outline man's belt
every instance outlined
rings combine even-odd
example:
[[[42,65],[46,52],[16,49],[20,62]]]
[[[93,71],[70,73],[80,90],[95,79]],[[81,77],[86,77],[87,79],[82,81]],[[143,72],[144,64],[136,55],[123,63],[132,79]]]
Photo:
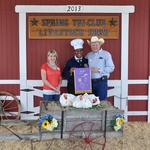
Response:
[[[92,79],[93,82],[96,82],[102,80],[107,80],[107,76],[101,76],[103,77],[99,78]]]

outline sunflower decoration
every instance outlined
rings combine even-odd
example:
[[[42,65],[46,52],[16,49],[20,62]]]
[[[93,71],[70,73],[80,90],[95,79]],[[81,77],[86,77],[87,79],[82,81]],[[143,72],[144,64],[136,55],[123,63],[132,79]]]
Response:
[[[115,131],[117,131],[121,129],[122,129],[124,123],[124,119],[123,115],[119,114],[118,114],[116,115],[115,116],[113,121],[112,119],[112,126]]]
[[[52,131],[56,128],[58,127],[58,122],[52,115],[48,114],[44,114],[43,116],[42,114],[38,120],[38,126],[50,131]]]

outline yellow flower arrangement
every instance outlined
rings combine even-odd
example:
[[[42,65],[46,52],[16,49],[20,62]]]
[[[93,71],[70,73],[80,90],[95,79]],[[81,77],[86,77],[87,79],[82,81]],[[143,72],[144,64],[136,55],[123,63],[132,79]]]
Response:
[[[58,127],[58,121],[49,114],[47,114],[40,116],[40,117],[38,121],[38,126],[50,131],[52,131],[56,128]]]
[[[112,119],[112,125],[114,130],[117,131],[121,129],[124,123],[124,119],[123,115],[117,114],[114,119],[113,121]]]

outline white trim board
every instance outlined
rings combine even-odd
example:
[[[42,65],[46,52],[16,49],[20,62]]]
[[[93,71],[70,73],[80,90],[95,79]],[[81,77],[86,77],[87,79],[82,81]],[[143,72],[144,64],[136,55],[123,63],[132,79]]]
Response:
[[[148,112],[146,111],[128,111],[127,114],[129,116],[147,116],[148,114]]]
[[[128,84],[130,85],[131,84],[136,84],[134,85],[140,84],[138,85],[144,84],[142,85],[147,84],[149,84],[149,80],[145,80],[141,79],[139,80],[128,80]],[[0,80],[0,84],[20,84],[20,80]],[[116,85],[120,85],[121,84],[121,80],[109,80],[108,82],[109,86],[111,86],[115,84]],[[27,80],[27,84],[30,84],[31,82],[35,84],[36,87],[36,83],[38,85],[42,85],[42,81],[40,80]],[[66,87],[67,83],[67,80],[63,80],[62,82],[62,86]]]
[[[69,11],[69,13],[134,13],[135,9],[135,7],[131,5],[124,5],[126,6],[120,5],[121,6],[117,5],[118,6],[114,5],[41,5],[43,6],[35,5],[18,5],[15,7],[15,11],[19,13],[68,13],[68,9],[69,8],[79,8],[80,6],[80,10],[75,10]]]
[[[147,96],[143,95],[137,95],[139,96],[135,95],[137,96],[128,96],[128,101],[131,100],[148,100],[148,96],[146,95]]]

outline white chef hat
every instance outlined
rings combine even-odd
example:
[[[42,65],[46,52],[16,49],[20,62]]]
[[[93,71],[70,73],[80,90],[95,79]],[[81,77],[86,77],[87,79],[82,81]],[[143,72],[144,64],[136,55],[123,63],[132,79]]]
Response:
[[[83,47],[84,41],[81,39],[75,39],[70,42],[71,46],[75,47],[74,48],[74,50],[79,49],[83,49]]]

